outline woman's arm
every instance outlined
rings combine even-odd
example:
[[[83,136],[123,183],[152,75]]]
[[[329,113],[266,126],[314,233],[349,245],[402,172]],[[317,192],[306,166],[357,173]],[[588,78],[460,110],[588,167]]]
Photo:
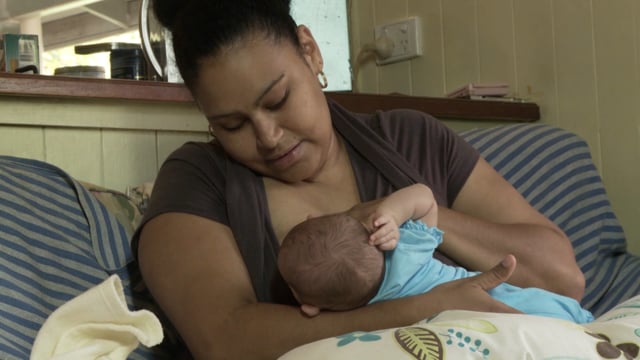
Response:
[[[559,228],[536,210],[501,176],[481,157],[458,195],[451,209],[440,208],[438,224],[444,231],[444,240],[439,249],[460,264],[470,269],[481,271],[486,271],[507,254],[514,254],[518,261],[518,267],[510,281],[514,284],[523,287],[539,287],[580,300],[583,295],[585,283],[584,277],[576,262],[571,242]]]
[[[229,227],[198,216],[176,213],[166,213],[155,218],[144,225],[138,249],[140,267],[147,286],[160,306],[178,330],[196,359],[274,359],[297,346],[324,338],[357,330],[368,331],[411,324],[443,310],[455,308],[481,311],[510,312],[514,310],[491,298],[486,291],[509,278],[515,266],[513,258],[507,257],[504,262],[488,272],[475,277],[455,281],[435,288],[426,294],[376,304],[346,312],[324,312],[313,318],[305,317],[297,307],[257,302],[247,271]]]

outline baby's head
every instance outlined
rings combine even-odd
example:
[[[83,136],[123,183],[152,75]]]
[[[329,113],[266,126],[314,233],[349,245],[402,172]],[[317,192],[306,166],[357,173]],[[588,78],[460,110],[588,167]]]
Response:
[[[308,219],[294,227],[286,236],[281,245],[278,260],[278,267],[284,279],[289,285],[300,303],[318,308],[338,311],[350,309],[364,305],[376,294],[383,276],[384,266],[384,259],[381,251],[368,243],[369,232],[357,219],[343,213]]]

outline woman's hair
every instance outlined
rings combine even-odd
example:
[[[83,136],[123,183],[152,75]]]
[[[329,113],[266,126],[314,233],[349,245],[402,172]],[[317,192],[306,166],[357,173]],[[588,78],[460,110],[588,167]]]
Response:
[[[278,266],[282,276],[296,294],[301,303],[318,307],[322,309],[346,310],[365,305],[376,294],[383,276],[384,266],[384,259],[381,251],[368,243],[369,233],[360,222],[346,214],[334,214],[310,219],[295,226],[286,236],[281,246],[278,261]]]
[[[261,34],[276,41],[284,39],[288,40],[298,48],[297,26],[290,14],[290,0],[153,0],[153,10],[159,22],[171,32],[176,63],[186,85],[191,88],[197,79],[201,60],[218,55],[222,49],[242,40],[247,39],[249,35]]]

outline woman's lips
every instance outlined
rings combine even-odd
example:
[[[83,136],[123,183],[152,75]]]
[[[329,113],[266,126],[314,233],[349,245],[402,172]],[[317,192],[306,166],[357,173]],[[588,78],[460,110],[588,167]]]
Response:
[[[284,153],[267,161],[272,164],[272,165],[279,169],[286,169],[294,163],[300,158],[301,154],[301,143],[298,143],[292,147]]]

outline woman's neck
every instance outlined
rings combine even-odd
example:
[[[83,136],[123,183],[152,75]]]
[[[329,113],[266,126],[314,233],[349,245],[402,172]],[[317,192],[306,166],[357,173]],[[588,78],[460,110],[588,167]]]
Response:
[[[346,181],[353,181],[353,172],[348,152],[344,140],[337,134],[335,134],[332,139],[329,149],[326,161],[318,173],[312,177],[304,181],[304,183],[311,183],[322,186],[333,186],[344,183]]]

